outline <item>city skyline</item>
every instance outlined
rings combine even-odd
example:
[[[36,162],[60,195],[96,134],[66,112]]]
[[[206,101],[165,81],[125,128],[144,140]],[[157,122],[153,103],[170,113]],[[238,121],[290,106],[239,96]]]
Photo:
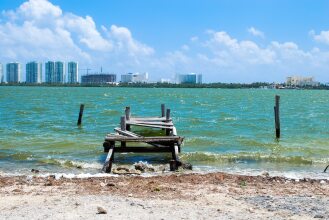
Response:
[[[95,71],[100,65],[113,72],[128,73],[134,70],[152,73],[150,80],[154,81],[163,78],[174,78],[175,73],[202,72],[206,82],[274,82],[281,81],[288,75],[314,76],[321,82],[329,82],[329,27],[324,21],[329,20],[329,15],[325,9],[329,7],[329,2],[322,0],[312,3],[305,0],[297,1],[265,1],[253,0],[249,1],[233,0],[229,4],[225,1],[201,1],[193,0],[188,2],[164,1],[151,2],[146,0],[135,2],[122,1],[116,2],[101,0],[94,2],[81,2],[78,8],[72,1],[54,0],[50,1],[44,0],[8,0],[1,3],[2,13],[0,20],[0,35],[2,39],[0,49],[5,52],[0,55],[0,62],[7,63],[17,59],[26,62],[33,60],[77,60],[83,70],[89,68]]]

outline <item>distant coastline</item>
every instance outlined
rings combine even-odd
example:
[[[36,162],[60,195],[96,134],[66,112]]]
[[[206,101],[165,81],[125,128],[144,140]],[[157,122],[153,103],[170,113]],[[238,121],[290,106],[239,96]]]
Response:
[[[66,84],[59,83],[61,84],[38,83],[34,84],[28,83],[0,83],[0,86],[16,86],[37,87],[113,87],[136,88],[215,88],[238,89],[293,89],[316,90],[329,90],[329,85],[325,84],[321,84],[317,86],[305,86],[287,87],[284,83],[280,84],[267,83],[263,82],[247,83],[219,83],[188,84],[183,84],[161,83],[129,83],[107,84],[84,84],[78,83],[74,84],[64,83]]]

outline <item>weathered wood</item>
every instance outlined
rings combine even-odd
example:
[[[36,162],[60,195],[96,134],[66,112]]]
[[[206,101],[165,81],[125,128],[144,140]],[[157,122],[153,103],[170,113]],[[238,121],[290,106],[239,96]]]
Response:
[[[167,122],[163,122],[151,121],[133,120],[128,120],[130,121],[126,121],[126,124],[141,124],[152,125],[167,126],[172,127],[174,125],[171,121]]]
[[[125,115],[126,121],[129,121],[130,119],[131,114],[131,110],[129,106],[128,105],[125,109]],[[126,124],[126,130],[130,131],[130,125],[128,124]]]
[[[139,123],[135,123],[130,121],[129,124],[129,125],[140,126],[144,127],[157,128],[162,128],[170,130],[172,129],[172,126],[167,126],[157,125],[147,124]]]
[[[122,116],[120,119],[120,124],[121,130],[125,131],[126,129],[126,120],[125,116]]]
[[[80,126],[82,122],[82,118],[84,109],[84,104],[81,104],[80,107],[79,115],[78,118],[77,125]]]
[[[169,122],[170,116],[170,109],[167,109],[166,112],[166,122]],[[171,130],[169,129],[164,130],[166,131],[166,135],[170,135]]]
[[[166,117],[130,117],[130,120],[135,121],[153,121],[164,122],[168,121],[166,119]],[[171,121],[171,118],[168,120]]]
[[[161,117],[165,117],[165,104],[161,104]]]
[[[275,105],[274,110],[275,122],[276,138],[280,138],[280,112],[279,108],[280,110],[279,104],[280,100],[280,96],[276,95],[275,98]]]
[[[132,137],[144,137],[142,136],[129,131],[122,131],[121,129],[117,128],[113,129],[118,133],[125,136]],[[158,147],[163,147],[163,146],[158,144],[152,143],[149,142],[148,144]],[[111,135],[106,135],[109,136],[114,136],[110,134]]]
[[[169,121],[170,119],[170,111],[172,110],[168,109],[166,111],[166,121]]]
[[[131,111],[131,110],[129,106],[128,105],[125,109],[125,114],[127,122],[129,119],[130,121]]]
[[[184,138],[179,136],[162,136],[144,137],[129,137],[121,135],[109,136],[106,136],[105,141],[116,141],[135,142],[143,142],[147,143],[150,142],[154,143],[161,142],[167,142],[168,144],[173,143],[181,144]]]
[[[111,171],[112,165],[114,158],[114,146],[112,146],[109,150],[105,162],[103,166],[102,171],[106,173],[110,173]]]
[[[113,141],[109,141],[111,142],[105,142],[103,143],[104,151],[104,152],[108,152],[111,147],[115,147],[115,142]]]
[[[134,133],[130,131],[123,131],[119,128],[115,128],[114,130],[120,134],[123,135],[130,137],[141,137],[143,136]]]
[[[174,160],[170,160],[170,171],[176,171],[177,169],[177,162]]]
[[[130,147],[116,147],[114,148],[114,152],[124,153],[126,152],[143,153],[161,153],[166,152],[170,153],[172,150],[168,147],[141,147],[135,146],[137,147],[128,146]]]

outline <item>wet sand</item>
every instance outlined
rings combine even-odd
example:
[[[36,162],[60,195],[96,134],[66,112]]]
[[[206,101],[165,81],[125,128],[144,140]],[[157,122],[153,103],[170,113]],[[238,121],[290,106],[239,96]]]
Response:
[[[197,174],[179,174],[166,174],[152,177],[132,176],[120,176],[81,178],[61,178],[57,179],[53,176],[44,177],[32,176],[16,176],[12,177],[0,176],[0,212],[3,219],[108,219],[112,218],[119,219],[267,219],[312,219],[316,218],[329,219],[329,180],[318,180],[308,179],[294,180],[282,177],[271,177],[267,175],[259,176],[244,176],[221,173]],[[107,214],[98,214],[105,211]]]

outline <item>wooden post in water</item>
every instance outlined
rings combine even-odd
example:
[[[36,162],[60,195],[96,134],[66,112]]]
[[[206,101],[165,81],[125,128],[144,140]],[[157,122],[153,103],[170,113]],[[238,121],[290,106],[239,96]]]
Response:
[[[123,115],[120,119],[121,130],[124,131],[126,131],[126,117],[124,116]],[[123,142],[121,142],[121,147],[126,147],[126,142],[121,141]]]
[[[168,109],[166,111],[166,121],[169,122],[170,118],[170,111],[172,110]]]
[[[167,109],[166,112],[166,122],[169,122],[170,118],[170,109]],[[166,135],[169,135],[170,133],[170,129],[166,129]]]
[[[161,117],[165,117],[165,104],[161,104]]]
[[[131,110],[129,106],[127,106],[125,110],[125,117],[128,122],[130,119],[131,114],[130,110]],[[130,125],[126,125],[126,130],[130,131]]]
[[[274,114],[275,118],[275,126],[276,134],[276,138],[280,138],[280,116],[279,111],[280,113],[279,108],[280,110],[279,104],[280,100],[280,96],[276,95],[275,98]]]
[[[81,104],[80,107],[79,115],[77,125],[80,126],[82,122],[82,118],[84,109],[84,104]]]

